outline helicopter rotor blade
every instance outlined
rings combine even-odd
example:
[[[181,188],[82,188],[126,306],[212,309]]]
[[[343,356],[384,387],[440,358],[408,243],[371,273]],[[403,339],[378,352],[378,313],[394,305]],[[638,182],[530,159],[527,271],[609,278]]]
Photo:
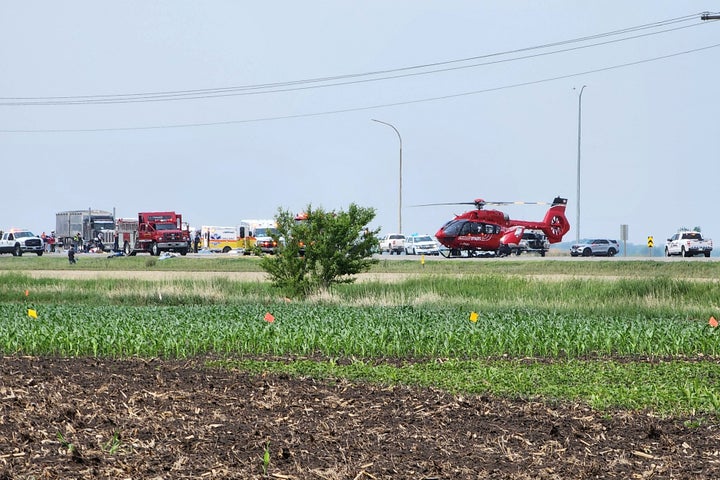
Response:
[[[498,206],[505,205],[550,205],[553,203],[549,202],[527,202],[523,201],[503,202],[498,202],[488,201],[484,203],[487,205],[494,205]]]
[[[463,205],[475,205],[475,202],[445,202],[443,203],[434,203],[426,204],[410,205],[410,207],[419,207],[438,206],[442,206]]]
[[[496,206],[519,205],[553,205],[555,202],[548,202],[544,201],[540,202],[512,201],[486,201],[481,199],[477,199],[472,202],[447,202],[424,204],[412,205],[409,207],[418,207],[441,206],[464,205],[472,205],[481,210],[484,206]]]

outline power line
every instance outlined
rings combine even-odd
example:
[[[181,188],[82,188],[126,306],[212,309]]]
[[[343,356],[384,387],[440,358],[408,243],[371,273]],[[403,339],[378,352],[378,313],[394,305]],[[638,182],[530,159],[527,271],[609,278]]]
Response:
[[[0,97],[0,106],[49,106],[136,103],[188,100],[277,93],[381,81],[421,75],[427,75],[529,59],[636,39],[703,25],[703,23],[682,26],[569,48],[472,64],[462,65],[468,62],[551,48],[632,33],[682,23],[699,17],[695,14],[568,40],[466,58],[370,72],[291,81],[209,89],[106,95],[92,95],[49,97]]]
[[[27,130],[0,130],[0,133],[69,133],[92,132],[127,131],[168,129],[200,127],[255,123],[291,119],[315,117],[363,111],[437,101],[487,93],[539,84],[586,75],[630,67],[694,53],[720,47],[720,43],[656,57],[590,70],[536,80],[483,89],[440,96],[390,103],[340,109],[318,112],[257,118],[241,120],[231,120],[227,121],[134,127],[79,129],[49,129]]]

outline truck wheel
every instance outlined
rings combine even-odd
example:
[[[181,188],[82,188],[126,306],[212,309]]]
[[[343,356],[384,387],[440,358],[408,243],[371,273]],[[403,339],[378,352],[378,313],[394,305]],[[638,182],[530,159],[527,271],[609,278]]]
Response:
[[[670,257],[671,255],[668,248],[666,246],[665,251],[665,255],[666,257]]]
[[[686,251],[684,246],[682,247],[681,248],[681,256],[686,257],[690,257],[691,255],[690,253]]]
[[[222,251],[222,253],[227,253],[232,249],[228,246],[225,246]]]
[[[13,256],[22,256],[22,250],[20,246],[21,245],[15,245],[13,252]]]
[[[545,250],[541,250],[540,252],[540,256],[543,257],[545,257],[546,252]]]
[[[188,249],[186,248],[184,248],[180,250],[181,257],[182,256],[186,256],[188,252]]]
[[[42,251],[38,251],[37,253],[36,251],[37,256],[42,256],[43,254],[43,252]]]
[[[160,251],[158,246],[156,242],[153,242],[151,245],[151,249],[150,251],[152,256],[158,256],[160,255]]]
[[[704,256],[706,257],[710,257],[711,252],[704,252]]]
[[[591,256],[592,254],[592,252],[590,248],[585,248],[583,251],[582,255],[585,256]]]

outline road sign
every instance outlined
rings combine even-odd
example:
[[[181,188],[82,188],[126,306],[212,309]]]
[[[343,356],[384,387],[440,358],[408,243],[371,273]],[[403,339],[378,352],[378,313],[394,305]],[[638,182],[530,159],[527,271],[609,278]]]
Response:
[[[653,248],[654,246],[654,241],[653,236],[648,236],[647,240],[647,244],[648,248]]]

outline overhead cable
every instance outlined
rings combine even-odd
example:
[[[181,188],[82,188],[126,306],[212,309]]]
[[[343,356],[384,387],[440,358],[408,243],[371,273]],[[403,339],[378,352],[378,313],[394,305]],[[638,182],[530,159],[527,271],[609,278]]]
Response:
[[[553,48],[657,28],[689,21],[699,17],[695,14],[578,38],[512,50],[465,58],[392,69],[291,81],[218,88],[157,92],[135,93],[108,95],[94,95],[39,97],[0,97],[0,106],[49,106],[136,103],[188,100],[277,93],[382,81],[414,76],[434,74],[535,58],[631,40],[699,26],[703,23],[682,26],[610,40],[545,52],[468,64],[474,61],[519,54],[525,52]]]

